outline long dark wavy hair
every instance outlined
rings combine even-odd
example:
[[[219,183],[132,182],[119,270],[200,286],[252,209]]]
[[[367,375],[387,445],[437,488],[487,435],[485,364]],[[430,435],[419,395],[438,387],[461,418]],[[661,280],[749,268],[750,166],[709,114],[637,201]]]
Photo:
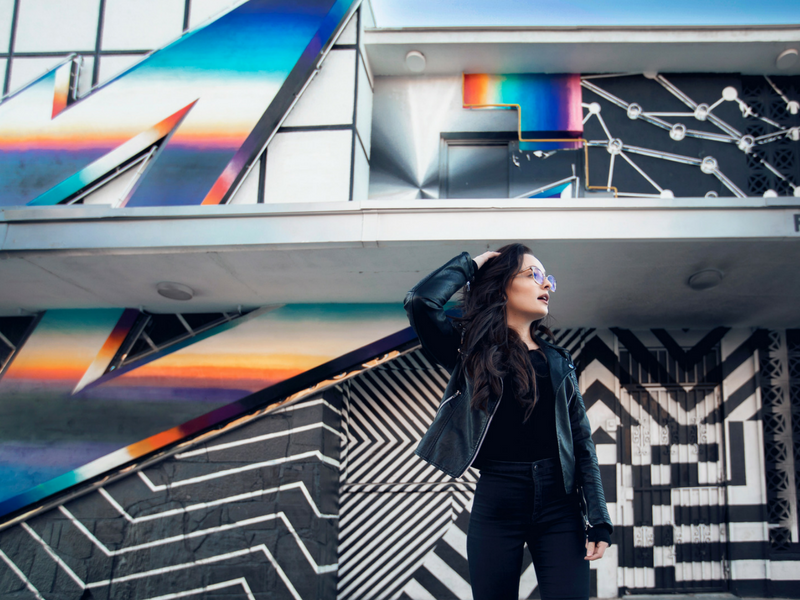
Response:
[[[477,272],[474,281],[464,290],[461,304],[462,314],[459,320],[463,329],[463,339],[461,350],[466,374],[473,383],[472,408],[486,410],[490,396],[499,397],[502,392],[502,379],[510,374],[517,397],[525,409],[525,421],[531,416],[537,400],[536,378],[528,357],[528,348],[516,331],[508,327],[506,322],[507,286],[522,267],[524,254],[534,254],[527,246],[515,242],[498,249],[500,255],[489,260]],[[531,323],[531,336],[540,331],[551,338],[554,334],[539,320]]]

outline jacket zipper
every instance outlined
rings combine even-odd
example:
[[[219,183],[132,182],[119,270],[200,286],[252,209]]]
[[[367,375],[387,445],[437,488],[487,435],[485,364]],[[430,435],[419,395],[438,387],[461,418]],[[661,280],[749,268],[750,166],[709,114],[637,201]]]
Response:
[[[504,383],[501,378],[501,393],[494,410],[490,416],[480,438],[479,443],[469,463],[462,473],[469,469],[477,456],[488,431],[490,425],[494,415],[497,411],[499,407],[499,404],[502,399],[504,391]]]
[[[442,401],[442,402],[437,409],[436,417],[439,413],[446,403],[455,398],[461,394],[461,390],[457,390],[454,394]]]
[[[469,463],[462,473],[466,472],[470,468],[478,454],[483,442],[485,438],[494,415],[498,408],[503,395],[504,387],[504,383],[501,378],[501,394],[494,412],[489,417],[486,427],[485,427],[478,445]],[[562,382],[562,386],[569,376],[569,372]],[[555,391],[553,395],[557,396],[557,391]],[[559,387],[560,390],[561,385]]]

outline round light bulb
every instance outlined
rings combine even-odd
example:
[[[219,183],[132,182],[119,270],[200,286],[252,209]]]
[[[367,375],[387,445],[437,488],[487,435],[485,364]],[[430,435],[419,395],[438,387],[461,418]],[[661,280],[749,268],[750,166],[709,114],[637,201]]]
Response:
[[[192,299],[195,293],[193,289],[188,286],[179,283],[171,282],[159,282],[156,286],[158,294],[169,299],[181,301],[187,301]]]
[[[406,65],[411,72],[419,73],[425,70],[426,64],[426,58],[421,52],[414,50],[407,52],[405,59]]]
[[[711,268],[699,271],[690,276],[687,281],[687,285],[692,289],[697,291],[701,291],[715,287],[720,284],[724,276],[724,274],[719,270]]]

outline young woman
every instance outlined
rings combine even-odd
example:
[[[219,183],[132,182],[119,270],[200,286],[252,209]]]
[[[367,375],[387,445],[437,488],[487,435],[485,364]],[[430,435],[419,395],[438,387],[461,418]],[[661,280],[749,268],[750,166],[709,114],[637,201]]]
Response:
[[[406,296],[404,307],[424,349],[452,374],[433,423],[417,447],[416,454],[452,477],[459,477],[472,465],[480,470],[470,518],[467,543],[470,578],[475,600],[517,600],[524,544],[531,554],[542,599],[587,599],[589,594],[589,561],[601,558],[610,541],[612,526],[606,507],[591,431],[569,352],[538,337],[542,322],[557,282],[523,244],[512,244],[472,259],[466,251],[423,279]],[[443,309],[447,301],[463,287],[462,316],[452,320]]]

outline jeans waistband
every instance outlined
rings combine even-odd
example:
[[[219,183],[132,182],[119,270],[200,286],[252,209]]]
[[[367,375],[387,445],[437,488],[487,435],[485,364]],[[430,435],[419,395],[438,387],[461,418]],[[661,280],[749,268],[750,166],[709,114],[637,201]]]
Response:
[[[548,458],[533,462],[524,462],[502,461],[487,459],[481,460],[479,468],[481,472],[517,474],[533,474],[533,472],[543,474],[553,472],[561,466],[556,458]]]

